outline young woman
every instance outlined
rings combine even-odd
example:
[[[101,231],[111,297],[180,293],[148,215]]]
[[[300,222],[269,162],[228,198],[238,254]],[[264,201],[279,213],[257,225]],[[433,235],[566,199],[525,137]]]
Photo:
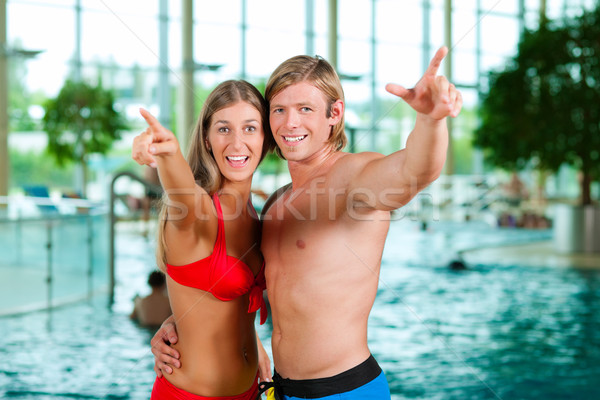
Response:
[[[260,252],[260,224],[250,200],[252,177],[257,166],[274,144],[269,128],[265,100],[256,88],[245,81],[226,81],[218,86],[207,98],[192,137],[186,163],[174,134],[161,126],[157,120],[145,110],[140,111],[149,127],[134,139],[132,156],[139,163],[157,167],[164,193],[157,247],[157,261],[166,274],[170,301],[179,340],[173,346],[179,353],[181,366],[171,374],[157,377],[150,399],[255,399],[257,395],[259,353],[267,357],[254,329],[255,311],[261,309],[261,324],[266,320],[266,309],[263,297],[265,287],[263,258]]]

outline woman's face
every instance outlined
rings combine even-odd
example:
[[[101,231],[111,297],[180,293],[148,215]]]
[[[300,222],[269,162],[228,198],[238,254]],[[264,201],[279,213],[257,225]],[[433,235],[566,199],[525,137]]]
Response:
[[[263,146],[264,136],[261,114],[255,107],[248,103],[241,101],[215,112],[212,117],[208,133],[208,146],[211,150],[221,173],[227,182],[241,182],[252,179],[253,174],[259,164]]]

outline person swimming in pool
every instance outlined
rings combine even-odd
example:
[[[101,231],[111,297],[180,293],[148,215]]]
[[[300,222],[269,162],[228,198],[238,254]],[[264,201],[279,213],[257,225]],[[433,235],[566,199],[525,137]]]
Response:
[[[437,51],[424,75],[413,88],[407,89],[399,85],[388,84],[385,89],[405,100],[418,114],[405,148],[386,156],[373,152],[352,154],[341,152],[347,141],[344,131],[344,95],[340,80],[332,66],[320,57],[296,56],[283,62],[272,74],[267,84],[265,96],[269,104],[270,126],[278,146],[277,152],[287,160],[292,182],[274,193],[263,208],[262,252],[266,263],[265,275],[273,322],[272,347],[275,372],[272,383],[260,383],[263,388],[274,384],[276,395],[282,399],[316,398],[355,399],[390,399],[389,388],[384,374],[368,348],[367,333],[368,317],[376,297],[382,253],[390,222],[390,212],[403,206],[439,176],[445,163],[448,144],[447,117],[457,117],[462,106],[462,94],[444,77],[436,74],[448,50],[443,47]],[[164,337],[176,342],[179,332],[167,321],[155,336],[155,366],[167,374],[183,364],[185,356],[159,340]]]
[[[130,315],[130,319],[138,322],[141,326],[148,327],[156,327],[161,325],[165,319],[172,314],[166,289],[166,280],[163,272],[154,270],[149,274],[147,282],[151,289],[151,293],[147,296],[141,297],[137,294],[134,298],[134,307]]]
[[[166,129],[146,110],[140,110],[149,127],[134,139],[132,154],[137,163],[157,166],[164,193],[158,232],[157,259],[159,266],[166,274],[169,297],[173,314],[171,319],[178,329],[179,341],[172,346],[182,353],[183,366],[172,374],[156,378],[150,399],[222,399],[237,400],[256,399],[258,390],[259,360],[266,366],[262,374],[265,380],[270,374],[269,361],[255,330],[255,312],[260,309],[261,323],[266,321],[264,262],[260,250],[260,223],[250,200],[252,176],[261,161],[274,144],[267,122],[266,101],[255,87],[244,81],[229,80],[218,85],[205,101],[202,112],[194,131],[186,163],[175,135]]]

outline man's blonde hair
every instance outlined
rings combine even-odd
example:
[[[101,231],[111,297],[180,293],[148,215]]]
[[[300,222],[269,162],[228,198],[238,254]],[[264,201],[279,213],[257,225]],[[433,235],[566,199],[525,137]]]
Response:
[[[328,118],[331,116],[331,108],[338,99],[344,102],[344,94],[340,79],[334,68],[324,58],[317,56],[313,57],[305,55],[299,55],[291,58],[285,61],[277,67],[270,77],[267,83],[265,93],[265,97],[268,103],[278,94],[291,85],[302,82],[307,82],[311,84],[321,91],[325,97],[328,106],[326,114]],[[344,129],[344,115],[342,114],[339,122],[333,126],[330,134],[329,141],[336,151],[342,150],[347,145],[347,139]],[[284,158],[277,146],[276,151],[279,156]]]

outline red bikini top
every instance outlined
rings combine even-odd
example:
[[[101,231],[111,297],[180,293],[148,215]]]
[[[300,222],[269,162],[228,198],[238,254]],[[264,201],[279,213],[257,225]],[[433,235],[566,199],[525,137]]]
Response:
[[[226,247],[223,215],[219,199],[215,192],[213,199],[217,211],[218,221],[217,237],[212,254],[205,258],[182,266],[174,266],[166,263],[166,270],[168,275],[179,284],[207,291],[220,300],[229,301],[248,293],[250,302],[248,312],[255,312],[260,309],[260,325],[266,321],[267,313],[263,292],[266,288],[266,284],[264,272],[264,261],[256,278],[249,266],[239,259],[226,254]]]

